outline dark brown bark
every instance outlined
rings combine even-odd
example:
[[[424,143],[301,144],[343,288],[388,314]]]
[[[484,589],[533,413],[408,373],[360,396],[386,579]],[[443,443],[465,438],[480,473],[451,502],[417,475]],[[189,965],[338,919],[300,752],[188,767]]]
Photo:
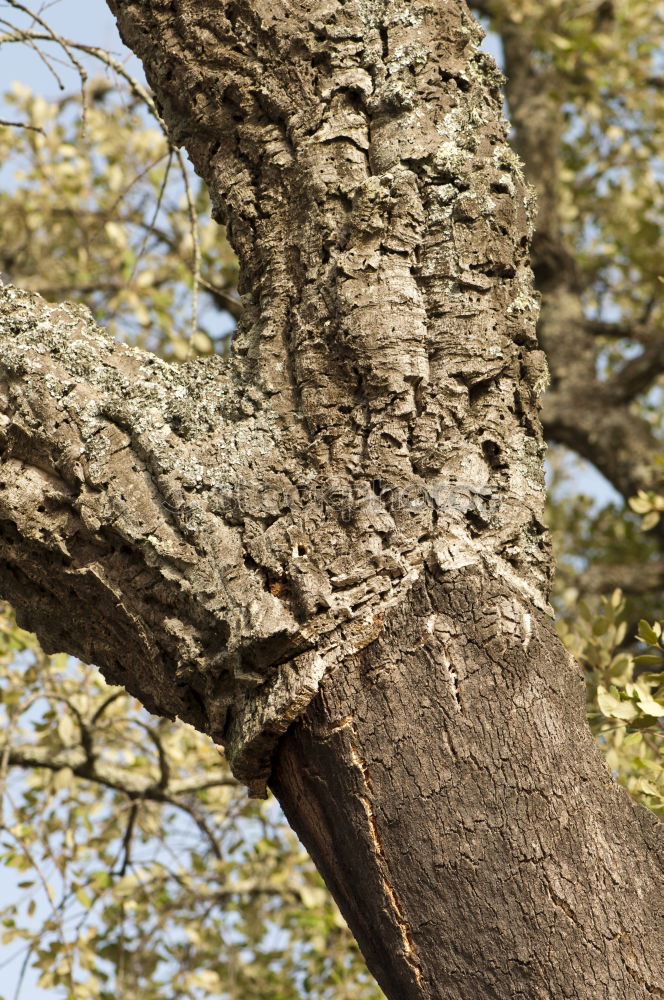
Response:
[[[522,596],[491,576],[473,569],[452,573],[428,572],[391,615],[378,640],[326,677],[318,696],[280,743],[272,785],[292,823],[332,889],[378,981],[389,997],[464,1000],[471,998],[642,998],[663,995],[660,958],[650,915],[662,912],[662,883],[656,867],[664,831],[652,814],[630,802],[611,778],[585,723],[582,679],[577,665],[563,652],[547,615],[527,612]]]
[[[548,622],[549,546],[543,525],[542,439],[537,399],[546,382],[546,366],[534,336],[536,308],[529,265],[530,208],[518,161],[508,148],[495,67],[477,51],[478,31],[464,4],[370,0],[282,3],[277,0],[109,0],[125,39],[141,57],[173,137],[185,144],[241,257],[243,311],[232,359],[171,368],[106,340],[88,319],[10,290],[0,299],[1,386],[0,547],[3,591],[48,644],[89,653],[157,711],[181,714],[225,744],[236,774],[260,792],[280,736],[273,786],[338,898],[390,1000],[438,997],[650,997],[663,989],[652,928],[660,926],[661,859],[654,820],[614,788],[583,723],[578,677]]]

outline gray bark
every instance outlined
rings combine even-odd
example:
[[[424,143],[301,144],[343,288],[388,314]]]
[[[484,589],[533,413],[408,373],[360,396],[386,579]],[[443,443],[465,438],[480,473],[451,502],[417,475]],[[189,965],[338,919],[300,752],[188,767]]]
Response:
[[[537,308],[528,261],[531,210],[518,161],[507,146],[497,72],[476,47],[481,35],[464,4],[361,0],[285,3],[274,0],[109,0],[125,40],[141,58],[174,140],[185,145],[241,258],[243,311],[232,357],[174,367],[109,340],[85,312],[6,288],[0,301],[0,589],[45,644],[94,661],[156,712],[181,716],[225,745],[235,774],[259,795],[268,779],[342,907],[376,977],[392,1000],[483,997],[642,998],[661,994],[661,827],[615,787],[584,724],[580,675],[552,631],[547,601],[551,564],[543,516],[542,438],[537,399],[546,382],[546,366],[534,334]]]

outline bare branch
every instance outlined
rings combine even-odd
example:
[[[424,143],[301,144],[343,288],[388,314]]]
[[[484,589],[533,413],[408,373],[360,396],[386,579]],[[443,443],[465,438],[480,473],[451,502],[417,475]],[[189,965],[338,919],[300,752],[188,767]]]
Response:
[[[657,331],[654,335],[652,342],[648,344],[640,355],[625,363],[606,383],[608,395],[618,403],[625,404],[630,402],[642,393],[648,390],[654,382],[664,371],[664,332]]]
[[[138,803],[133,801],[130,808],[127,824],[123,838],[121,849],[123,857],[121,866],[118,873],[120,877],[124,876],[131,861],[131,845],[134,828],[138,813]]]
[[[43,128],[23,122],[0,119],[0,127],[13,127],[20,128],[37,132],[41,134],[45,134]]]
[[[82,63],[78,60],[73,51],[74,47],[71,43],[53,30],[50,25],[35,12],[16,0],[6,0],[9,6],[31,17],[45,32],[49,38],[60,46],[78,73],[81,85],[82,119],[82,128],[84,133],[86,129],[87,113],[87,99],[86,95],[87,73]]]
[[[650,562],[635,564],[595,564],[588,567],[579,574],[575,581],[575,585],[581,594],[607,594],[618,588],[628,595],[641,597],[651,595],[664,587],[664,559],[657,559]]]
[[[126,697],[126,691],[123,689],[119,689],[108,696],[96,710],[92,716],[90,722],[93,727],[106,710],[113,702],[122,697]]]
[[[172,782],[165,787],[148,776],[134,773],[125,768],[98,759],[90,760],[81,747],[66,749],[54,754],[50,748],[21,746],[10,748],[7,757],[9,766],[25,769],[42,768],[55,772],[69,768],[76,777],[90,781],[134,798],[169,804],[190,812],[191,804],[180,801],[181,797],[195,795],[201,791],[223,787],[235,788],[240,786],[236,779],[226,773],[216,778],[208,777],[202,780],[190,779]]]

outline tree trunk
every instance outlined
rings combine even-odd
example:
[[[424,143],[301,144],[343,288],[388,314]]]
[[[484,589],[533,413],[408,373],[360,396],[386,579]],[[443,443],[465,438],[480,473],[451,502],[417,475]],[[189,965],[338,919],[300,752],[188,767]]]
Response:
[[[9,289],[0,302],[0,447],[0,550],[3,592],[46,643],[92,659],[155,710],[187,719],[225,745],[235,773],[259,794],[268,779],[329,884],[390,1000],[443,997],[625,998],[664,995],[661,964],[661,827],[615,787],[583,722],[581,679],[552,630],[547,601],[551,564],[543,516],[542,440],[537,401],[547,370],[533,334],[537,311],[528,260],[531,211],[517,160],[507,146],[496,67],[476,50],[480,32],[462,2],[214,0],[109,0],[126,42],[140,55],[173,138],[186,146],[240,257],[244,310],[229,366],[219,359],[173,368],[108,340],[81,311],[63,310]]]
[[[615,1000],[664,996],[659,936],[663,903],[661,873],[662,830],[652,813],[632,803],[612,779],[586,725],[581,671],[561,647],[549,618],[498,577],[474,568],[450,573],[428,570],[388,621],[375,642],[326,676],[318,696],[281,741],[270,785],[335,896],[377,981],[391,1000],[468,1000],[476,998],[599,998]]]

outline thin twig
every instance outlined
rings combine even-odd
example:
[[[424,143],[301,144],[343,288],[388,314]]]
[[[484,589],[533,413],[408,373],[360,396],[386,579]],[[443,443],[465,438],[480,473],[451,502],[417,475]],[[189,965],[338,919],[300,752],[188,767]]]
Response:
[[[141,244],[135,258],[130,275],[127,279],[126,284],[129,285],[135,275],[139,260],[141,259],[146,249],[148,240],[153,231],[162,204],[173,159],[173,149],[171,148],[168,154],[168,158],[163,178],[160,187],[157,200],[151,220],[149,224],[143,227],[145,231]]]
[[[41,866],[25,841],[21,839],[9,828],[4,826],[5,833],[11,836],[34,870],[50,905],[53,918],[58,928],[67,963],[67,977],[72,995],[75,996],[75,988],[73,976],[73,959],[71,951],[71,947],[66,935],[59,906],[57,906],[53,897],[53,891],[49,885]],[[19,979],[14,996],[14,1000],[18,1000],[23,979]],[[18,814],[18,809],[9,794],[6,794],[14,811]],[[48,848],[47,840],[41,840],[44,847]]]
[[[31,48],[53,77],[58,87],[62,92],[65,88],[65,84],[53,66],[50,60],[40,49],[33,37],[33,33],[19,29],[6,20],[2,19],[0,23],[5,24],[12,29],[12,33],[8,35],[0,35],[0,44],[11,42],[19,42],[27,45]],[[52,40],[49,35],[47,40]]]
[[[90,725],[94,725],[109,706],[120,697],[127,697],[127,692],[123,689],[119,689],[108,696],[94,712],[90,720]]]
[[[30,17],[46,31],[51,39],[57,43],[63,50],[78,73],[80,78],[82,108],[81,121],[82,131],[85,136],[87,128],[87,100],[85,89],[87,82],[87,72],[82,64],[72,52],[73,45],[54,31],[49,24],[33,11],[16,0],[5,0],[10,6],[26,14]]]
[[[200,244],[197,215],[188,174],[181,150],[175,149],[176,154],[180,167],[185,187],[190,224],[193,249],[192,286],[192,309],[190,335],[188,347],[188,359],[193,356],[194,339],[198,324],[198,306],[200,271]]]
[[[45,134],[44,130],[40,127],[23,122],[0,119],[0,126],[7,127],[13,127],[20,128],[37,132],[43,135]]]
[[[127,825],[122,843],[123,860],[119,872],[120,877],[124,876],[131,862],[131,845],[135,823],[138,813],[139,805],[135,800],[131,805]]]

